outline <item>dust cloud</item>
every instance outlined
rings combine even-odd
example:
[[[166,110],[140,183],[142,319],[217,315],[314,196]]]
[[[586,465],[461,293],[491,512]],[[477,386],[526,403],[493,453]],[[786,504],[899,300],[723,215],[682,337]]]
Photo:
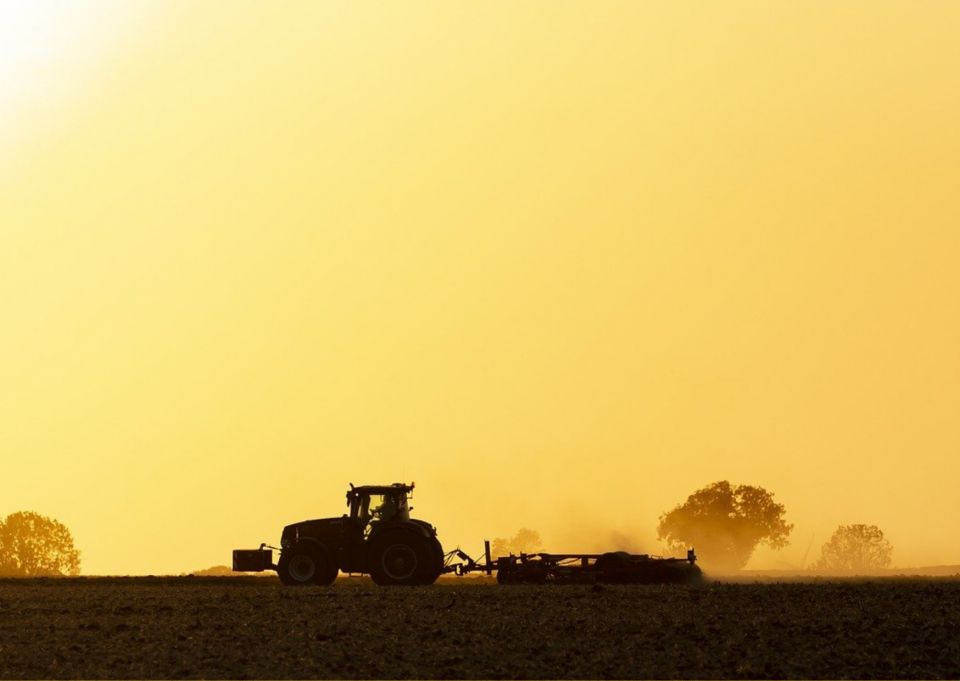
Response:
[[[548,552],[563,553],[601,553],[609,551],[624,551],[636,554],[664,555],[665,547],[655,540],[655,535],[652,529],[644,527],[641,520],[630,521],[622,518],[605,519],[579,505],[571,505],[560,510],[557,520],[547,524],[541,532],[543,539],[543,550]]]

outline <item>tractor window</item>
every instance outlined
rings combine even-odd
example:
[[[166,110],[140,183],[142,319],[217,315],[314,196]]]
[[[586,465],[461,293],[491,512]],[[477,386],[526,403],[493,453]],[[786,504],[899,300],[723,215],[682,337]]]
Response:
[[[399,492],[388,496],[388,515],[385,517],[396,517],[405,520],[409,520],[409,511],[407,503],[408,501],[405,494]]]
[[[382,495],[370,495],[367,499],[368,508],[364,518],[368,520],[376,515],[378,509],[382,503]]]
[[[396,493],[391,491],[384,494],[373,494],[365,495],[358,500],[358,506],[356,516],[363,526],[367,526],[372,523],[398,518],[404,520],[409,520],[409,512],[406,495],[402,493]]]
[[[395,497],[392,495],[371,495],[370,500],[370,510],[373,518],[379,520],[386,520],[391,518],[396,515],[398,510]]]
[[[362,525],[366,525],[370,519],[370,499],[366,496],[360,495],[355,498],[355,510],[354,517],[360,521]]]

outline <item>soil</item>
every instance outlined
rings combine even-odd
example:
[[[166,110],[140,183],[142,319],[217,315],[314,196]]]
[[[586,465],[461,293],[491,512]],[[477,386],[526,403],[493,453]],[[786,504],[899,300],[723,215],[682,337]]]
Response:
[[[803,583],[709,583],[701,585],[520,585],[456,582],[425,587],[381,588],[349,580],[329,587],[286,588],[269,578],[188,577],[180,578],[88,578],[52,580],[0,580],[0,679],[322,678],[406,679],[411,678],[717,678],[960,678],[960,580],[927,578]]]

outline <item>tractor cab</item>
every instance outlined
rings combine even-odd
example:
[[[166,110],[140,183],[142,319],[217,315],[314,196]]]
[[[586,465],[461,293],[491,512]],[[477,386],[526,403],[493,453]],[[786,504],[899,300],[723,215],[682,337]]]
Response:
[[[387,486],[364,486],[356,487],[352,485],[346,495],[350,513],[349,517],[356,527],[362,528],[364,534],[369,534],[371,530],[379,524],[395,521],[410,521],[410,509],[408,502],[415,484],[406,485],[399,483]]]

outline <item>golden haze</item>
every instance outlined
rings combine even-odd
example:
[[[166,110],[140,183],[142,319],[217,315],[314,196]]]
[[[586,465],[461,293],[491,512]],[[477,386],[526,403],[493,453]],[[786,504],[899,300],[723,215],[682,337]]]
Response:
[[[632,547],[656,552],[656,519],[699,487],[723,478],[772,490],[796,527],[788,550],[757,554],[750,567],[797,566],[812,540],[812,559],[837,524],[879,525],[893,544],[896,566],[960,562],[955,492],[960,448],[960,267],[960,88],[960,5],[934,2],[751,2],[702,5],[570,2],[263,3],[239,1],[125,3],[89,0],[84,25],[57,24],[20,2],[0,2],[6,23],[0,65],[0,515],[28,508],[59,519],[72,529],[87,574],[183,572],[228,562],[231,549],[277,541],[284,523],[341,513],[346,485],[416,480],[415,511],[438,526],[445,546],[476,550],[484,539],[536,527],[551,551]]]

